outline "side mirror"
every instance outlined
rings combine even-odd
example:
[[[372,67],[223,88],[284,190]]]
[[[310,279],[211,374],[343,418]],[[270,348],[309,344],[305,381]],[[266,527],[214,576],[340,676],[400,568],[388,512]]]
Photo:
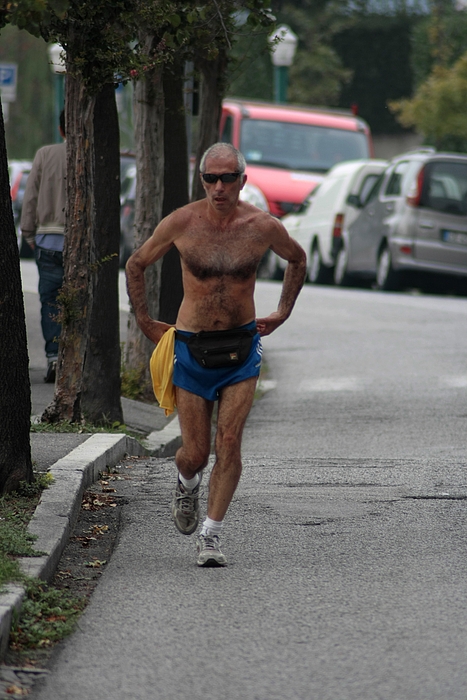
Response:
[[[350,194],[347,199],[347,203],[357,208],[361,208],[363,206],[360,200],[359,195],[354,194]]]

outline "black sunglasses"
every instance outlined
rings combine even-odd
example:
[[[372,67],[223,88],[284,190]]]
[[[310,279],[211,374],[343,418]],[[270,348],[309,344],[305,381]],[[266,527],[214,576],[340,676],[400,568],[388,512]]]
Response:
[[[222,183],[232,183],[236,181],[238,177],[241,173],[238,172],[234,173],[225,173],[220,175],[208,173],[202,173],[202,177],[205,182],[211,184],[218,183],[216,182],[220,179]]]

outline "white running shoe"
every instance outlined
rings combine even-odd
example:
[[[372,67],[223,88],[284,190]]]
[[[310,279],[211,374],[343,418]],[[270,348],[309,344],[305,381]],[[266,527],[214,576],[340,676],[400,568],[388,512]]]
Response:
[[[183,534],[188,535],[192,534],[197,529],[199,522],[199,507],[200,483],[191,491],[185,488],[178,479],[176,488],[173,493],[173,497],[171,509],[173,521],[178,530]]]
[[[201,567],[219,567],[227,565],[227,559],[221,551],[219,541],[219,537],[216,535],[207,535],[199,534],[196,540],[196,544],[198,553],[197,565]]]

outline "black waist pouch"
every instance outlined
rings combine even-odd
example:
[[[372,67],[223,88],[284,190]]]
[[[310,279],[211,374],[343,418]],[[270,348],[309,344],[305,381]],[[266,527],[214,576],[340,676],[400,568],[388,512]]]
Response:
[[[253,338],[257,333],[256,329],[252,330],[245,330],[234,329],[221,331],[202,331],[189,336],[176,332],[176,339],[187,344],[191,354],[201,366],[208,368],[217,368],[234,367],[242,364],[247,358],[251,349]]]

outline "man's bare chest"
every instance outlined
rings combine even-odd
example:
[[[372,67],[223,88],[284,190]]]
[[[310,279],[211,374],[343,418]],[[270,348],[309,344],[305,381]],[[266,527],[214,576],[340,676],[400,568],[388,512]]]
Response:
[[[212,231],[194,231],[176,243],[184,264],[190,273],[195,277],[201,280],[228,276],[239,279],[247,279],[254,275],[258,264],[264,252],[261,237],[249,230],[237,230],[232,230],[229,234]]]

